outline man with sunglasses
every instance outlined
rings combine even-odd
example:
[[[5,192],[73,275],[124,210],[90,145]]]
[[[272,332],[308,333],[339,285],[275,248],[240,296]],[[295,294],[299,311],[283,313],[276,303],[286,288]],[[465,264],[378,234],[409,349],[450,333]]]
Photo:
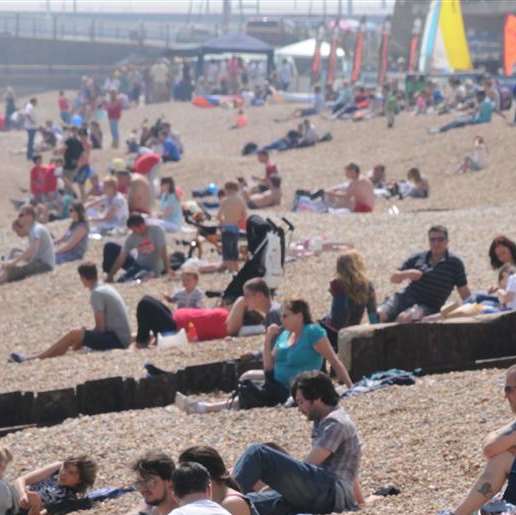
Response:
[[[405,281],[410,281],[408,285],[401,291],[388,298],[378,309],[379,318],[381,322],[388,322],[409,323],[419,321],[427,315],[438,313],[455,287],[463,301],[471,295],[468,285],[464,265],[461,259],[448,251],[448,232],[445,226],[437,225],[431,227],[428,232],[430,250],[415,254],[403,263],[398,271],[391,276],[391,283],[399,284]]]
[[[178,507],[177,501],[173,493],[172,484],[172,476],[175,470],[175,465],[173,460],[166,453],[151,451],[142,456],[133,464],[132,469],[136,476],[136,480],[133,485],[143,498],[143,504],[136,509],[130,512],[130,515],[167,515],[174,509]]]
[[[504,493],[503,498],[507,503],[516,504],[516,461],[515,457],[516,445],[516,421],[512,421],[498,430],[490,433],[484,441],[483,454],[488,461],[481,475],[468,495],[454,511],[445,510],[440,512],[440,515],[470,515],[475,513],[497,493],[501,490],[507,479],[508,481],[507,488]],[[505,381],[504,393],[513,415],[516,415],[516,364],[507,369]],[[497,513],[504,510],[500,508]]]

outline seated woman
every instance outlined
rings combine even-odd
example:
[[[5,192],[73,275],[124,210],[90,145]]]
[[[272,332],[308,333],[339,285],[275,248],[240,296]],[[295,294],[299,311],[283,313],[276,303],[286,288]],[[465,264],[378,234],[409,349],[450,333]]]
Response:
[[[78,496],[85,493],[87,489],[92,487],[96,478],[97,466],[95,462],[86,455],[75,457],[70,457],[61,462],[56,462],[26,474],[16,479],[15,484],[20,496],[20,507],[27,511],[20,512],[29,515],[38,515],[45,510],[50,510],[51,505],[67,501],[77,500]]]
[[[184,223],[184,219],[181,204],[177,195],[176,190],[175,183],[172,177],[163,177],[160,182],[161,186],[160,205],[159,219],[158,223],[166,232],[175,232],[180,231]]]
[[[391,183],[388,188],[391,195],[394,196],[398,195],[401,199],[409,197],[410,198],[428,198],[430,193],[430,188],[428,180],[421,174],[418,168],[411,168],[407,173],[407,181],[401,180],[398,182]]]
[[[352,383],[346,368],[335,353],[326,335],[326,331],[318,324],[313,323],[309,307],[306,301],[299,299],[286,301],[283,305],[283,329],[275,324],[270,325],[267,330],[263,347],[263,370],[247,371],[240,379],[241,383],[234,399],[211,403],[191,400],[180,393],[176,394],[176,406],[188,413],[204,413],[217,412],[226,409],[247,409],[253,407],[270,407],[286,402],[289,396],[289,389],[292,381],[300,372],[321,369],[325,358],[334,370],[339,381],[350,387]],[[264,381],[263,387],[259,387],[253,381]]]
[[[206,446],[195,446],[187,449],[182,452],[178,459],[179,464],[187,462],[192,462],[202,464],[208,471],[212,485],[212,500],[223,507],[233,515],[249,515],[257,513],[251,502],[245,495],[240,492],[240,487],[231,476],[227,469],[221,456],[214,448]]]
[[[489,253],[490,263],[493,270],[497,270],[505,264],[509,264],[516,265],[516,243],[504,235],[498,235],[491,242],[488,253]]]
[[[336,276],[330,283],[330,292],[332,296],[331,312],[319,322],[325,328],[330,342],[336,352],[338,347],[338,333],[342,328],[360,324],[366,308],[371,324],[378,321],[376,305],[376,294],[373,286],[367,277],[363,258],[357,250],[352,249],[347,251],[337,259],[336,270]]]
[[[456,169],[456,173],[465,173],[469,171],[479,171],[487,167],[488,163],[488,157],[489,151],[482,136],[476,136],[474,142],[473,150],[465,156],[463,163]]]
[[[88,245],[89,226],[87,221],[85,209],[83,204],[79,202],[74,202],[69,210],[72,222],[62,238],[55,241],[56,248],[55,253],[56,264],[60,264],[76,260],[82,259],[86,252]]]

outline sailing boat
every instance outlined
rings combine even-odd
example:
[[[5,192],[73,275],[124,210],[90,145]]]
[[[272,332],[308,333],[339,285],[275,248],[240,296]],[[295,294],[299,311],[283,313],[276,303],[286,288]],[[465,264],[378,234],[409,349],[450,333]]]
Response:
[[[432,0],[426,20],[422,42],[419,63],[419,73],[448,73],[458,71],[464,71],[472,69],[472,64],[465,32],[460,0]]]

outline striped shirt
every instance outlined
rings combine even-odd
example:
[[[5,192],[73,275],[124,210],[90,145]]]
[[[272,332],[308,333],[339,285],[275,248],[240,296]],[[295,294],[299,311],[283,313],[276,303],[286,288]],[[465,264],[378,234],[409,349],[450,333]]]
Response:
[[[337,407],[322,419],[314,422],[312,433],[312,448],[318,448],[330,450],[331,454],[319,466],[334,474],[339,479],[347,483],[351,484],[357,475],[359,467],[361,452],[361,445],[355,425],[345,410],[341,407]]]
[[[413,298],[415,304],[421,304],[429,307],[436,312],[439,311],[451,293],[454,287],[460,288],[467,285],[467,281],[464,264],[460,258],[448,252],[447,252],[436,265],[432,264],[430,251],[417,253],[404,262],[400,268],[401,271],[411,269],[417,269],[424,273],[419,280],[412,282],[401,292]]]

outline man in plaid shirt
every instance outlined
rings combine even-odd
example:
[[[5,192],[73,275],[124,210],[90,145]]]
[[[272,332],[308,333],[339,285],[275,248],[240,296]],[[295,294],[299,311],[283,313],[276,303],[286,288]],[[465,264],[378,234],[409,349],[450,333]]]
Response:
[[[339,406],[339,398],[331,380],[327,375],[319,371],[300,373],[293,382],[292,395],[296,402],[300,411],[310,420],[314,422],[312,433],[312,449],[302,462],[262,444],[251,445],[240,458],[233,469],[235,478],[261,515],[301,513],[315,513],[322,514],[355,510],[358,502],[362,501],[357,479],[361,453],[361,447],[356,428],[346,411]],[[252,493],[254,485],[259,481],[264,483],[271,488],[257,493]]]

